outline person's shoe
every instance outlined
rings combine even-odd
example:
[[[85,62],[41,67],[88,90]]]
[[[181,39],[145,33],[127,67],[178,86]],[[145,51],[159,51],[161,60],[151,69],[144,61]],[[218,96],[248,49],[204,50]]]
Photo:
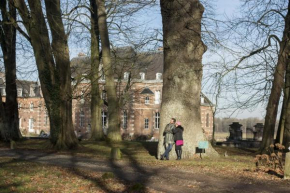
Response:
[[[169,156],[165,158],[167,159],[165,160],[169,160]]]
[[[164,154],[163,156],[162,154],[160,160],[166,160],[164,158]]]

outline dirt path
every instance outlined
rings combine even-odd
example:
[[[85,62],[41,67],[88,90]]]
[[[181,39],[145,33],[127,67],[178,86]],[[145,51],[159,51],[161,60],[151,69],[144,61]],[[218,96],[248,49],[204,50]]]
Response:
[[[18,159],[36,162],[71,168],[76,168],[99,172],[112,172],[119,178],[129,182],[139,182],[143,184],[147,187],[158,192],[235,192],[258,192],[262,193],[279,192],[290,192],[290,188],[284,184],[279,185],[267,184],[264,182],[257,182],[253,183],[251,180],[244,181],[234,176],[230,178],[221,177],[216,174],[211,174],[193,170],[188,170],[177,168],[165,168],[161,166],[151,166],[141,165],[135,162],[131,163],[123,161],[113,162],[115,161],[88,158],[72,155],[64,155],[52,153],[48,153],[33,151],[21,150],[21,151],[5,149],[0,149],[0,157],[13,157]]]

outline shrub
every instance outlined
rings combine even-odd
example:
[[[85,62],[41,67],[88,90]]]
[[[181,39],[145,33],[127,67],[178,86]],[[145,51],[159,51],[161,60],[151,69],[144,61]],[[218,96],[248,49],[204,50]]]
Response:
[[[286,147],[278,143],[274,145],[272,144],[268,149],[267,147],[268,154],[256,155],[254,161],[256,164],[257,169],[267,171],[265,172],[273,171],[280,175],[283,175],[284,173],[284,165],[285,163],[283,161],[283,151],[285,148]],[[274,148],[275,146],[277,150],[275,152]]]

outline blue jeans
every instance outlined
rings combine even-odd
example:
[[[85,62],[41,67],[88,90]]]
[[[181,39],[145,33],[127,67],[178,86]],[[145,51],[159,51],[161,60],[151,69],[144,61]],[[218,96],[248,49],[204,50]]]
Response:
[[[168,159],[169,159],[169,153],[171,150],[173,146],[173,144],[168,144],[166,148],[165,153],[162,155],[165,157]]]

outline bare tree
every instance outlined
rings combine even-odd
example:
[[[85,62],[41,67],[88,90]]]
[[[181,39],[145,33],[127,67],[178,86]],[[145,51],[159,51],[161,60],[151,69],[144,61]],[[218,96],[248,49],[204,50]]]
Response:
[[[34,1],[30,0],[27,3],[23,0],[13,0],[14,4],[18,11],[23,21],[23,24],[31,40],[31,44],[33,48],[41,84],[41,87],[48,111],[50,119],[51,134],[50,137],[51,143],[57,148],[72,148],[77,146],[78,142],[73,130],[72,117],[72,102],[71,79],[71,74],[69,52],[67,41],[67,36],[65,33],[61,15],[60,2],[59,0],[51,0],[53,1],[44,0],[45,4],[47,16],[47,22],[46,22],[41,1],[39,0]],[[48,23],[51,33],[49,36]],[[50,41],[50,35],[51,35],[52,41]]]
[[[3,128],[0,129],[1,130],[0,135],[2,139],[7,140],[17,140],[21,138],[21,134],[19,128],[19,124],[18,107],[17,98],[16,75],[16,26],[15,28],[16,20],[16,9],[12,4],[5,0],[0,2],[0,6],[2,19],[0,25],[0,42],[4,59],[5,72],[6,96],[5,107],[2,102],[2,96],[1,98],[2,124]]]

